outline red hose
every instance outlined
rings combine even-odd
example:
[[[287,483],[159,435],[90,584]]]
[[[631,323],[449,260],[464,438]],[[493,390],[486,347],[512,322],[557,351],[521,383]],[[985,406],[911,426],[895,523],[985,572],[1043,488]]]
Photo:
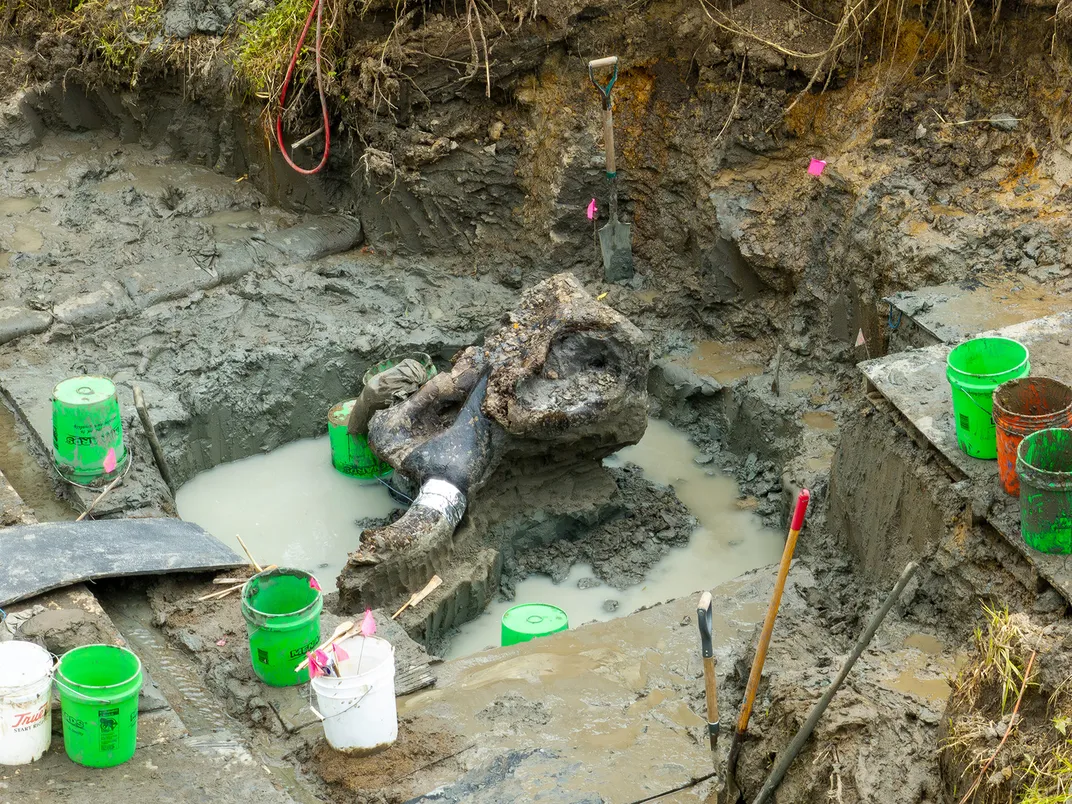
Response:
[[[313,0],[310,11],[294,50],[279,96],[279,114],[276,121],[276,140],[283,158],[292,169],[303,175],[313,175],[321,171],[327,162],[330,151],[330,125],[328,109],[323,83],[321,67],[322,55],[322,0]],[[305,169],[295,164],[289,155],[284,143],[282,127],[285,108],[286,94],[313,19],[315,14],[316,20],[315,47],[315,64],[317,84],[323,119],[323,128],[325,143],[322,157],[318,165],[311,169]]]

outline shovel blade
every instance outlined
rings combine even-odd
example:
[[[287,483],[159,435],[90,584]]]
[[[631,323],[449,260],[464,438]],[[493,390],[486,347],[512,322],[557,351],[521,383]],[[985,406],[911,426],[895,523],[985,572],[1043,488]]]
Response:
[[[599,230],[599,235],[604,265],[605,281],[614,283],[626,281],[634,276],[633,259],[631,248],[631,226],[613,219]]]

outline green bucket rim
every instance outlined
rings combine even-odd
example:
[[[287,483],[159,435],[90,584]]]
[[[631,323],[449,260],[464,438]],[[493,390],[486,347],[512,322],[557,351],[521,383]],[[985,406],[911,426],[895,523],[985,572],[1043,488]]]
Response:
[[[300,609],[291,612],[274,614],[260,611],[250,604],[247,598],[247,592],[253,581],[259,578],[270,577],[282,575],[290,575],[296,577],[302,576],[315,581],[315,576],[311,573],[295,568],[278,568],[270,570],[265,570],[251,577],[243,586],[241,596],[242,609],[247,609],[254,614],[265,619],[265,625],[276,618],[283,618],[298,617],[306,613],[312,608],[323,603],[323,589],[316,590],[316,595],[310,603]]]
[[[358,399],[355,398],[344,400],[333,405],[329,409],[327,415],[328,423],[329,427],[347,427],[349,416]],[[346,415],[341,422],[334,420],[337,412],[340,415],[346,412]],[[350,406],[348,411],[345,407]]]
[[[503,614],[500,623],[501,628],[507,629],[513,633],[528,636],[534,638],[551,635],[568,629],[569,625],[568,614],[561,608],[552,604],[533,602],[514,605]],[[562,626],[553,630],[539,631],[524,631],[507,622],[507,617],[524,609],[541,609],[562,616]],[[528,622],[534,625],[529,616]]]
[[[66,378],[55,385],[52,391],[51,398],[52,402],[67,406],[82,407],[81,403],[70,402],[59,397],[60,387],[80,381],[101,381],[111,386],[111,391],[100,399],[88,404],[97,405],[108,402],[113,396],[118,403],[118,386],[111,378],[100,375],[90,375],[86,374]]]
[[[71,692],[88,700],[97,700],[88,695],[80,692],[80,690],[98,691],[102,692],[129,685],[142,675],[143,669],[142,661],[134,651],[122,646],[110,645],[106,643],[91,643],[91,644],[75,647],[60,656],[55,668],[53,680],[60,689],[65,692]],[[63,675],[63,662],[70,654],[94,648],[105,648],[111,650],[118,650],[133,657],[135,661],[135,670],[133,674],[122,681],[107,685],[89,685],[71,681],[67,676]],[[72,684],[77,687],[68,686]]]
[[[990,378],[997,377],[1017,371],[1030,361],[1030,353],[1028,347],[1015,339],[1000,336],[972,338],[954,347],[948,354],[946,363],[947,371],[947,378],[952,382],[953,378],[949,373],[954,373],[965,378]],[[1013,366],[1000,371],[984,374],[965,371],[953,365],[953,357],[957,352],[970,346],[978,346],[985,342],[1000,342],[1015,345],[1023,351],[1023,358]],[[968,384],[963,382],[957,382],[962,386]]]
[[[1067,438],[1072,439],[1072,430],[1064,428],[1045,428],[1034,432],[1024,437],[1017,449],[1017,472],[1022,484],[1025,478],[1030,486],[1039,483],[1045,483],[1051,488],[1059,488],[1072,489],[1072,465],[1067,472],[1054,471],[1040,468],[1029,462],[1025,455],[1025,447],[1031,448],[1036,442],[1050,437],[1050,433],[1065,433]]]

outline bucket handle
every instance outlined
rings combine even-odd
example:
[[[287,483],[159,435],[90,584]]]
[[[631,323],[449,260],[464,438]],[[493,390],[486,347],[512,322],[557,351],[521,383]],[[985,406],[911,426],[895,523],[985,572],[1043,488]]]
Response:
[[[322,722],[338,717],[346,713],[360,704],[364,699],[372,690],[372,685],[363,685],[364,692],[354,701],[341,711],[326,716],[319,712],[312,704],[311,699],[307,708]],[[310,684],[310,694],[314,692]]]
[[[995,415],[993,411],[988,411],[982,406],[976,402],[973,395],[965,391],[962,391],[962,395],[968,399],[972,405],[973,405],[985,414],[989,416],[991,422],[996,423]]]

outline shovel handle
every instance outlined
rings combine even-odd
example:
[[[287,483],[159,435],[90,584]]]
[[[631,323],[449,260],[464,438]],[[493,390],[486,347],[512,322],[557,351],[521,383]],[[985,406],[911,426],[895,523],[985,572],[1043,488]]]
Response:
[[[618,76],[618,69],[619,61],[617,55],[593,60],[588,63],[589,76],[592,83],[601,95],[604,112],[603,119],[604,138],[606,157],[606,175],[608,179],[613,179],[616,174],[616,167],[611,93]],[[606,84],[601,84],[595,77],[595,70],[607,67],[614,67],[610,78]]]
[[[717,688],[713,650],[713,622],[712,599],[710,592],[703,592],[697,606],[697,620],[700,633],[705,684],[705,695],[707,714],[708,730],[712,749],[714,751],[719,731],[719,717],[717,695]]]
[[[804,488],[799,494],[776,580],[757,647],[746,689],[745,696],[739,716],[735,736],[735,747],[739,748],[739,744],[746,732],[761,677],[762,671],[785,584],[799,534],[810,499],[810,492]]]

